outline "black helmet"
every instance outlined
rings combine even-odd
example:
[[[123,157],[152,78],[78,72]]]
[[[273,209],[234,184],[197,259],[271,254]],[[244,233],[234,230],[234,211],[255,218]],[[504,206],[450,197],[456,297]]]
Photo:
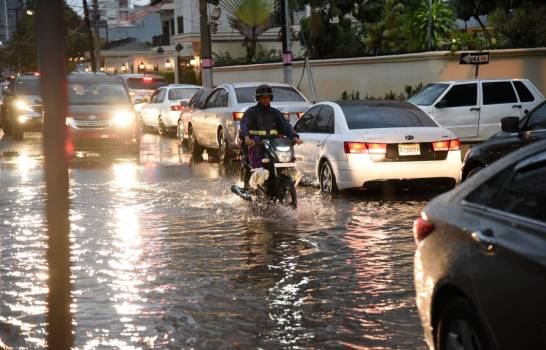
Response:
[[[261,84],[263,85],[259,85],[256,89],[256,93],[255,97],[257,101],[261,98],[260,97],[266,96],[270,96],[272,100],[273,98],[273,93],[272,89],[269,85],[265,84]]]

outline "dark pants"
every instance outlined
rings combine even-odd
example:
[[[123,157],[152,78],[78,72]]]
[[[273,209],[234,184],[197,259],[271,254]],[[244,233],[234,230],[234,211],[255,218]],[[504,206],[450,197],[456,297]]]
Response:
[[[263,167],[262,160],[265,156],[264,147],[262,144],[257,144],[251,147],[248,147],[248,152],[250,164],[253,169]],[[255,136],[254,135],[253,140],[257,142],[261,141],[260,137]]]

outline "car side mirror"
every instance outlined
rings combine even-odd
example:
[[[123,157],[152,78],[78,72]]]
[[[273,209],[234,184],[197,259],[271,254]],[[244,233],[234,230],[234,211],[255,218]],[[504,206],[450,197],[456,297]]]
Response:
[[[505,117],[501,119],[501,129],[503,132],[514,133],[519,132],[519,125],[520,121],[518,117]]]
[[[435,107],[439,109],[446,108],[447,106],[447,101],[445,100],[440,100],[439,102],[435,104]]]

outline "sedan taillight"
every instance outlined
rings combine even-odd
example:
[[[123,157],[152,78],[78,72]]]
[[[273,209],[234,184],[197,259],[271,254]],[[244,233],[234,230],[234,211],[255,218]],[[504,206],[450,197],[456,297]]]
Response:
[[[345,153],[358,154],[367,153],[372,154],[376,154],[385,155],[387,152],[387,144],[379,143],[352,142],[344,142]]]
[[[416,244],[418,244],[422,241],[434,231],[434,225],[428,221],[424,213],[422,213],[420,218],[418,218],[414,221],[413,225],[413,229],[414,237]]]
[[[179,105],[171,105],[170,108],[171,111],[181,111],[185,108],[183,106]]]
[[[243,118],[244,112],[233,112],[233,121],[239,121]]]
[[[461,144],[459,139],[455,139],[451,140],[446,140],[434,142],[432,144],[434,151],[455,151],[460,150],[460,144]]]

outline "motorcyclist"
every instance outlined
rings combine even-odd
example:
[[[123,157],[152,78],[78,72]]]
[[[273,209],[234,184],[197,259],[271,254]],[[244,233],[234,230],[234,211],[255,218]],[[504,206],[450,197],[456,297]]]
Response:
[[[257,103],[256,105],[247,109],[240,123],[240,131],[248,150],[248,155],[251,167],[256,168],[262,167],[262,160],[264,157],[264,149],[262,144],[256,143],[264,139],[271,139],[283,135],[292,139],[298,145],[304,142],[299,139],[299,134],[294,132],[292,127],[279,110],[270,106],[273,99],[273,93],[271,87],[265,83],[256,88],[255,98]]]

